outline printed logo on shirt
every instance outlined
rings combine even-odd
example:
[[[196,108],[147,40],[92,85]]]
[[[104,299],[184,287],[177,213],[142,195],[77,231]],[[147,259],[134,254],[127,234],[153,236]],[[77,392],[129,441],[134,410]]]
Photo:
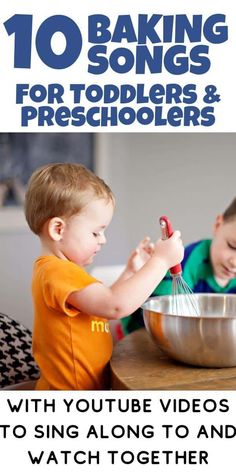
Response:
[[[101,320],[99,321],[92,320],[91,323],[91,328],[92,332],[110,333],[110,329],[109,322],[107,321],[105,322]]]

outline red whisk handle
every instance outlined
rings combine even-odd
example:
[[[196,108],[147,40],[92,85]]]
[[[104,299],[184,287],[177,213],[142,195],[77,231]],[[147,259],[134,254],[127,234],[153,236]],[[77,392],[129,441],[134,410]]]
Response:
[[[173,232],[173,229],[170,220],[165,216],[161,216],[159,220],[161,229],[162,239],[164,240],[168,239],[172,236]],[[170,271],[171,275],[177,275],[182,273],[182,268],[181,264],[177,264],[176,266],[170,268]]]
[[[170,274],[173,276],[177,275],[181,275],[182,271],[182,267],[181,264],[177,264],[176,266],[170,268]]]

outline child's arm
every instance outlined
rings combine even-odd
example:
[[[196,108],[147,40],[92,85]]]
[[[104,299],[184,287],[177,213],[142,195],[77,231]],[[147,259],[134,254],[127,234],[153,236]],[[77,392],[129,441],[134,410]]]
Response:
[[[133,313],[150,295],[154,289],[160,282],[169,268],[179,263],[183,257],[184,250],[179,232],[175,231],[171,238],[167,240],[158,240],[155,246],[154,253],[142,268],[132,276],[125,280],[121,278],[109,288],[99,283],[92,284],[82,290],[74,292],[68,296],[67,303],[86,313],[110,319],[118,319]]]

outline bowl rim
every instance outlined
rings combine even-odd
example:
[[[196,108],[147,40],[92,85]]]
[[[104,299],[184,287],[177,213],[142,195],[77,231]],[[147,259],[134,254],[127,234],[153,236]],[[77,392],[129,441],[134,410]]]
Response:
[[[147,310],[162,316],[174,318],[183,318],[199,320],[203,319],[210,320],[214,319],[223,320],[221,319],[228,320],[236,320],[236,313],[235,316],[215,316],[211,317],[203,315],[198,316],[188,315],[180,315],[160,312],[160,311],[151,310],[150,308],[147,308],[147,306],[150,302],[161,299],[169,299],[173,296],[169,294],[170,295],[162,295],[151,297],[149,297],[141,306],[142,311],[143,309],[143,315],[145,315],[145,311]],[[203,298],[207,297],[210,298],[236,298],[236,294],[228,293],[204,293],[198,292],[200,293],[194,293],[194,295],[199,296]]]

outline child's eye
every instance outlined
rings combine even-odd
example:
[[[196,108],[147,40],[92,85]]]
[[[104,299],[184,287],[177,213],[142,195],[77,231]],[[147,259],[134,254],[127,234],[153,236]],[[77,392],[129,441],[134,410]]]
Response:
[[[100,231],[98,232],[93,232],[94,237],[102,237],[100,236],[104,235],[104,231]]]
[[[228,242],[228,247],[233,250],[236,250],[236,246],[233,245]]]

